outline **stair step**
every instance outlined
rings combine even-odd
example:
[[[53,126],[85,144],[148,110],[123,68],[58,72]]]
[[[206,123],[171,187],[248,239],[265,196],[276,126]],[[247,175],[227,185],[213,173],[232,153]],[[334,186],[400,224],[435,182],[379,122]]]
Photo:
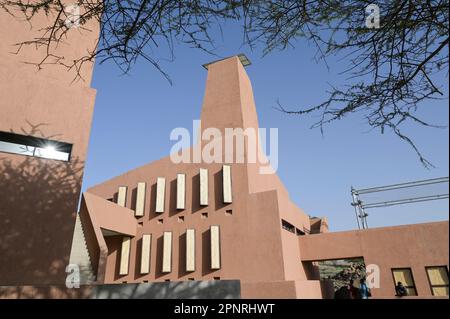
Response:
[[[85,239],[83,227],[80,219],[77,213],[74,232],[70,258],[70,264],[76,264],[79,266],[80,274],[80,283],[84,284],[91,283],[95,281],[95,276],[93,271],[89,253],[87,247]]]

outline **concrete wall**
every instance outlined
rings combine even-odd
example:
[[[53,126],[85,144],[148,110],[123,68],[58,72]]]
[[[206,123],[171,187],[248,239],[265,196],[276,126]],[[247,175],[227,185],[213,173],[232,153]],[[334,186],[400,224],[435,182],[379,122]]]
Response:
[[[255,298],[260,299],[329,299],[333,298],[333,291],[332,283],[328,281],[310,280],[283,280],[285,281],[263,282],[243,282],[241,285],[241,294],[243,299],[251,299]]]
[[[85,81],[72,82],[76,75],[57,65],[47,65],[40,71],[34,66],[24,62],[37,62],[44,57],[44,51],[26,48],[18,54],[14,54],[17,50],[14,44],[22,41],[29,40],[37,35],[37,29],[49,22],[44,16],[39,16],[32,20],[32,29],[26,21],[16,19],[0,9],[0,131],[34,136],[73,144],[72,154],[70,162],[64,162],[4,153],[0,154],[0,285],[25,284],[55,284],[64,282],[66,265],[68,264],[82,177],[86,155],[95,98],[95,91],[90,86],[93,63],[86,63],[82,72]],[[92,47],[97,35],[97,25],[86,25],[92,32],[77,30],[69,33],[65,43],[56,51],[70,60],[74,56]]]
[[[299,237],[299,246],[302,261],[313,261],[360,257],[364,258],[366,265],[375,264],[380,267],[380,288],[371,290],[374,297],[393,297],[395,293],[394,281],[391,268],[411,268],[413,275],[418,295],[426,297],[432,295],[425,268],[425,266],[449,266],[449,222],[443,222],[431,223],[379,228],[354,231],[319,234]]]
[[[134,284],[120,285],[100,285],[82,286],[78,288],[69,289],[63,286],[32,286],[10,287],[0,287],[0,299],[42,299],[40,298],[51,299],[236,299],[241,297],[241,287],[239,281],[186,281],[182,282],[165,282]]]

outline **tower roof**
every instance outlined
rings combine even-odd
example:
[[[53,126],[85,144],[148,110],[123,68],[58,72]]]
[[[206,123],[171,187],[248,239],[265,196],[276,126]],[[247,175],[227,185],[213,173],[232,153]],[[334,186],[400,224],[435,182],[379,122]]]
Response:
[[[236,55],[235,56],[237,56],[244,67],[251,65],[251,61],[249,60],[245,54],[241,53]],[[209,66],[210,65],[220,61],[227,59],[234,56],[229,56],[230,57],[227,57],[210,62],[202,65],[207,71]]]

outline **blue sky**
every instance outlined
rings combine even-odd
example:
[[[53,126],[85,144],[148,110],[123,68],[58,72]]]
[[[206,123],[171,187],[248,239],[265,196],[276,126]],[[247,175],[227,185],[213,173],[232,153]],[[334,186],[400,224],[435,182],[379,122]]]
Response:
[[[242,38],[235,25],[228,25],[225,29],[224,37],[218,41],[217,54],[223,57],[244,52],[252,62],[247,71],[252,82],[260,126],[279,129],[279,161],[278,174],[288,189],[292,200],[310,215],[328,217],[331,230],[336,231],[353,229],[357,227],[351,202],[350,187],[362,188],[444,176],[448,176],[449,156],[449,129],[437,129],[406,125],[404,129],[437,168],[425,169],[409,146],[388,132],[382,135],[377,131],[369,131],[361,115],[357,114],[327,126],[323,137],[318,129],[309,129],[317,118],[313,116],[299,117],[284,114],[274,109],[278,98],[285,106],[302,106],[321,102],[325,97],[329,82],[336,85],[345,84],[345,79],[337,74],[346,67],[334,58],[329,59],[330,70],[314,60],[315,50],[306,41],[299,41],[293,48],[262,57],[261,50],[252,51],[241,45]],[[175,48],[175,62],[161,61],[162,66],[171,75],[173,86],[147,62],[139,61],[128,75],[122,75],[119,69],[112,64],[96,65],[92,85],[97,91],[97,95],[83,186],[83,190],[129,170],[168,155],[174,142],[169,140],[170,131],[176,127],[185,127],[191,130],[192,120],[199,119],[207,74],[201,65],[218,58],[195,49],[180,45]],[[373,227],[423,222],[448,219],[448,199],[420,204],[406,205],[370,211],[369,226]],[[444,100],[423,103],[420,114],[426,119],[437,124],[448,126],[448,90]],[[441,81],[448,88],[448,78],[443,76]]]

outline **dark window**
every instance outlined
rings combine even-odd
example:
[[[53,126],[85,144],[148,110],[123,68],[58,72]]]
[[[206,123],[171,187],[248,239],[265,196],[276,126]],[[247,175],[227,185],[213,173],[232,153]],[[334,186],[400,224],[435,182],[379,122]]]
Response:
[[[294,234],[296,233],[295,228],[296,227],[284,220],[282,220],[282,228]]]
[[[70,159],[72,148],[72,144],[65,143],[57,141],[11,133],[4,132],[0,132],[0,152],[3,152],[36,157],[65,161],[69,161]]]
[[[205,212],[203,213],[202,213],[201,217],[204,219],[208,218],[208,214],[209,213]]]
[[[449,283],[448,270],[446,266],[434,266],[432,267],[426,267],[427,274],[431,289],[434,296],[449,296]]]
[[[305,235],[305,232],[300,230],[301,229],[296,228],[296,233],[298,236],[302,236]]]

